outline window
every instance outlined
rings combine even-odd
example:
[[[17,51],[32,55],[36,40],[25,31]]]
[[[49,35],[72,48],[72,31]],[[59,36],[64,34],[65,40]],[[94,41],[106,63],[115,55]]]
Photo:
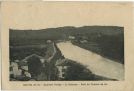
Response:
[[[62,72],[65,72],[65,69],[63,67]]]
[[[62,74],[63,79],[65,76],[65,74]]]

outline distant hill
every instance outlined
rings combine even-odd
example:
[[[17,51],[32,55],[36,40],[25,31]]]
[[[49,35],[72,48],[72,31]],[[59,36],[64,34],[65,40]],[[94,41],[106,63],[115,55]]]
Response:
[[[37,31],[35,30],[24,30],[10,29],[10,35],[11,45],[14,41],[18,41],[16,40],[20,41],[20,39],[25,40],[32,40],[32,39],[34,40],[43,39],[45,40],[50,39],[54,40],[63,39],[69,35],[73,35],[82,34],[90,35],[91,36],[92,34],[96,34],[100,33],[106,35],[114,35],[123,34],[123,27],[111,26],[91,26],[77,27],[73,27],[67,26],[67,27],[51,28],[45,29],[41,29]]]
[[[66,27],[51,28],[35,30],[24,30],[14,29],[10,29],[9,33],[10,41],[10,46],[16,46],[31,45],[42,44],[46,44],[46,40],[51,40],[55,41],[60,40],[65,40],[69,37],[67,36],[75,36],[76,39],[75,40],[73,44],[77,45],[78,46],[96,53],[100,54],[100,55],[110,59],[116,60],[117,62],[124,63],[124,27],[112,26],[86,26],[80,27],[64,26]],[[85,37],[88,42],[88,43],[83,44],[78,41],[83,40],[84,40]],[[98,46],[90,45],[93,44],[97,45]]]

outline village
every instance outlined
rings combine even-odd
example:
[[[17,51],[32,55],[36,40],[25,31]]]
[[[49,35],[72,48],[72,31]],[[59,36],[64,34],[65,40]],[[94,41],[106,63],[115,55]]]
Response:
[[[47,72],[43,72],[42,73],[43,69],[49,69],[47,68],[52,69],[48,66],[52,65],[51,61],[54,60],[54,58],[53,60],[54,56],[56,56],[57,51],[55,47],[55,45],[56,44],[52,43],[53,42],[49,40],[46,42],[50,43],[53,48],[53,51],[50,51],[49,49],[49,51],[45,57],[35,54],[32,54],[28,56],[21,60],[15,60],[10,62],[10,77],[11,79],[9,80],[25,80],[23,81],[28,80],[51,80],[50,77],[50,73],[52,73],[48,71],[50,70],[44,70],[45,71]],[[56,68],[57,73],[58,71],[57,78],[59,79],[63,79],[65,74],[65,70],[67,69],[66,63],[65,65],[66,59],[62,59],[58,58],[60,59],[55,59],[56,60],[53,66],[57,67]],[[39,76],[44,76],[43,78]]]
[[[45,56],[42,56],[38,54],[34,53],[32,53],[24,58],[20,60],[18,59],[11,61],[10,62],[10,80],[15,80],[19,81],[17,80],[25,81],[48,80],[63,80],[65,77],[67,72],[66,72],[67,70],[70,66],[71,61],[68,59],[63,57],[63,56],[59,49],[57,48],[56,43],[50,40],[48,40],[47,39],[48,49]],[[75,37],[73,36],[69,36],[68,39],[71,40],[75,40]],[[85,43],[88,41],[84,40],[80,42]],[[57,42],[61,42],[60,40]]]
[[[30,69],[28,63],[28,61],[23,61],[19,62],[19,60],[15,60],[14,62],[11,62],[10,69],[10,77],[11,79],[9,80],[22,80],[26,81],[31,80],[31,81],[36,80],[41,80],[41,78],[36,78],[37,74],[39,73],[36,74],[36,72],[30,73],[29,70]],[[58,75],[58,79],[63,79],[65,75],[65,72],[68,66],[65,64],[66,59],[61,59],[57,60],[57,61],[55,65],[57,68],[58,73],[59,71]],[[41,62],[40,66],[42,66],[42,69],[45,68],[45,61],[47,61],[43,59],[39,56],[35,54],[34,54],[30,56],[27,60],[33,57],[37,57],[40,61]],[[48,78],[44,79],[42,80],[52,80]],[[37,68],[39,66],[37,63]],[[35,74],[36,76],[34,76]]]
[[[75,34],[73,35],[63,35],[64,39],[54,39],[40,40],[38,43],[38,38],[36,41],[32,39],[33,43],[31,44],[27,44],[23,43],[23,45],[12,43],[16,45],[10,46],[10,74],[10,81],[70,81],[93,80],[91,81],[98,80],[120,80],[124,79],[118,76],[122,75],[123,71],[122,64],[113,61],[115,61],[116,60],[111,60],[104,57],[103,58],[102,52],[105,52],[100,45],[98,41],[99,40],[91,41],[92,40],[89,36],[85,36],[82,34]],[[102,38],[102,34],[98,32],[97,36],[94,36],[93,39]],[[116,68],[114,69],[120,72],[118,72],[113,74],[108,70],[113,70],[111,69]],[[106,68],[104,67],[107,65],[102,65],[104,64],[111,65]],[[98,68],[97,64],[98,65],[104,69],[102,69]],[[122,72],[121,73],[121,74],[118,73]],[[106,63],[108,62],[109,64]],[[116,66],[113,65],[118,65]]]

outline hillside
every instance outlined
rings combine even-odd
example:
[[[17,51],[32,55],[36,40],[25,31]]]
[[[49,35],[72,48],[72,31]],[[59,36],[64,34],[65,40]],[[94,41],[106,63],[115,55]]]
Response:
[[[39,31],[33,30],[24,30],[10,29],[10,46],[18,46],[35,45],[42,45],[46,44],[46,41],[49,40],[57,41],[58,40],[68,40],[68,37],[71,36],[75,36],[75,40],[72,40],[73,44],[74,44],[82,48],[89,50],[98,54],[102,56],[116,61],[123,64],[124,62],[124,29],[123,27],[113,26],[87,26],[79,27],[65,26],[67,27],[52,28],[42,29],[37,30]],[[80,42],[84,40],[88,41],[86,42],[88,43],[82,43]]]
[[[10,34],[11,46],[12,44],[15,45],[14,41],[15,42],[16,40],[18,44],[20,39],[22,39],[26,41],[22,41],[27,44],[27,42],[28,44],[30,39],[30,41],[32,40],[36,41],[36,40],[38,41],[40,39],[47,40],[48,39],[56,40],[60,39],[64,39],[68,36],[70,35],[74,35],[75,36],[79,34],[84,35],[94,36],[94,35],[98,34],[102,33],[100,34],[107,35],[116,35],[121,34],[122,36],[123,32],[123,27],[109,26],[86,26],[82,27],[63,27],[55,28],[41,29],[37,31],[33,30],[26,30],[28,31],[24,30],[10,29]],[[39,41],[43,42],[41,40]]]

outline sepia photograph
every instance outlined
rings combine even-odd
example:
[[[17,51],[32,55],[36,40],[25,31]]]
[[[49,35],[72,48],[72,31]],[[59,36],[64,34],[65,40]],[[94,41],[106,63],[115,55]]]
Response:
[[[90,81],[99,81],[104,80],[108,81],[111,80],[116,81],[123,80],[124,78],[124,29],[123,27],[115,26],[85,26],[81,27],[65,26],[66,27],[51,28],[36,30],[19,30],[11,29],[9,30],[10,36],[10,53],[10,81],[81,81],[85,80]]]
[[[0,8],[1,16],[1,30],[0,34],[1,40],[0,47],[1,45],[1,57],[2,61],[1,64],[2,74],[1,81],[3,90],[31,90],[64,91],[91,91],[132,91],[134,88],[134,84],[133,76],[134,78],[133,63],[134,45],[133,38],[134,40],[133,23],[133,2],[77,2],[73,1],[73,2],[56,1],[52,2],[46,1],[28,1],[24,2],[14,1],[12,2],[1,2]]]

